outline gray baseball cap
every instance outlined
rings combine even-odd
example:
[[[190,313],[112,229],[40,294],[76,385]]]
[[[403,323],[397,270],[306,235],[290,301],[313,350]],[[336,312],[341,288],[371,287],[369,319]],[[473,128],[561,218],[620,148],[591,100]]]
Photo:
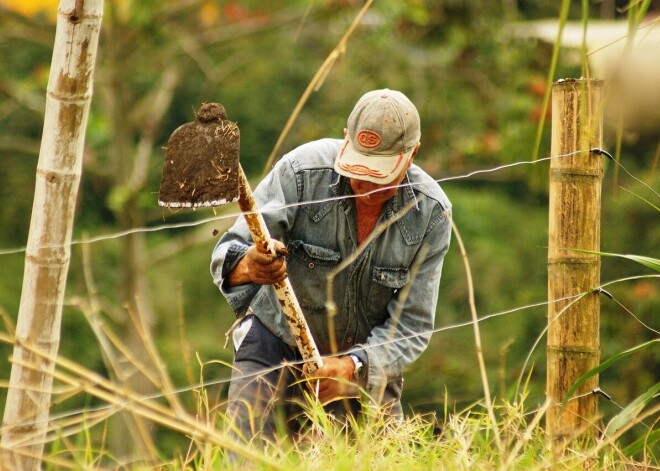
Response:
[[[370,91],[361,97],[348,118],[346,139],[335,160],[334,168],[336,172],[344,176],[385,185],[391,183],[401,172],[408,163],[410,156],[419,142],[421,134],[419,113],[413,103],[402,92],[386,89]]]

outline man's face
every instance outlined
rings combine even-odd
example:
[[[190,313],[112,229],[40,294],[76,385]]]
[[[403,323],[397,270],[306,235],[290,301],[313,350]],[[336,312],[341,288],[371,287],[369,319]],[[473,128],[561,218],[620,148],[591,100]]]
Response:
[[[370,206],[381,206],[395,195],[398,189],[398,185],[402,182],[405,177],[407,169],[413,163],[411,158],[409,163],[401,172],[394,181],[386,185],[382,185],[354,178],[350,179],[350,185],[355,195],[358,195],[360,203]]]

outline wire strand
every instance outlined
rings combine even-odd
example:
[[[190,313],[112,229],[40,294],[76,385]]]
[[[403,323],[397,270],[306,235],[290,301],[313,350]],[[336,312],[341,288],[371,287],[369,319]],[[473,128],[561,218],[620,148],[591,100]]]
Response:
[[[70,247],[83,244],[90,244],[113,240],[135,234],[156,232],[196,227],[223,220],[236,218],[242,215],[239,210],[218,216],[214,216],[197,220],[178,223],[164,224],[151,227],[137,227],[118,232],[90,237],[73,239],[68,245]],[[556,158],[562,158],[597,150],[604,154],[609,155],[600,149],[587,149],[526,161],[519,161],[490,168],[475,170],[465,174],[440,178],[433,181],[440,183],[466,179],[478,175],[497,172],[519,166],[528,165],[533,165]],[[318,204],[359,197],[356,195],[345,195],[289,204],[267,209],[261,212],[279,211],[305,205]],[[17,254],[27,252],[27,246],[12,248],[0,250],[0,256]],[[660,198],[659,194],[648,185],[630,173],[620,162],[616,162],[631,178],[650,189],[654,194]],[[422,186],[423,184],[402,183],[402,184],[388,187],[383,189],[396,188],[412,186]],[[39,246],[40,249],[59,249],[64,245]],[[383,190],[379,189],[365,194],[375,193]]]
[[[119,409],[128,409],[133,401],[126,400],[122,408],[115,404],[100,405],[93,408],[83,408],[52,415],[49,420],[61,420],[78,415],[87,414],[113,408]],[[193,386],[187,386],[173,389],[170,393],[176,395],[193,392],[213,386],[224,385],[230,383],[230,377],[224,377],[211,380],[207,380]],[[542,301],[482,316],[476,320],[479,324],[488,320],[519,312],[528,309],[545,306],[552,303],[549,301]],[[472,326],[474,321],[470,320],[446,326],[435,328],[431,330],[412,335],[399,338],[399,341],[405,339],[433,334]],[[285,368],[292,368],[301,369],[304,362],[302,361],[288,362],[263,369],[259,371],[246,376],[248,378],[262,375]],[[603,284],[599,288],[615,284],[649,277],[660,279],[660,275],[645,275],[628,277],[612,280]],[[562,298],[552,301],[556,303],[573,300],[590,293],[595,290],[590,290],[585,292]],[[140,396],[140,401],[158,400],[165,397],[164,393],[153,394]],[[397,341],[397,339],[391,339],[378,345],[382,345]],[[525,415],[535,413],[538,409],[529,412]]]

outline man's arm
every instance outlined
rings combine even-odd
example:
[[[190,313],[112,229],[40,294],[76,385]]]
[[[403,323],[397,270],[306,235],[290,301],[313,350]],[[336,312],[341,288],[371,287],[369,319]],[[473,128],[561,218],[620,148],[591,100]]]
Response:
[[[276,255],[262,254],[254,247],[250,233],[243,217],[239,217],[234,225],[221,237],[212,254],[211,269],[213,280],[238,316],[244,313],[261,285],[270,284],[283,279],[286,273],[286,263],[280,255],[286,252],[283,245],[276,241]],[[279,240],[288,229],[295,215],[296,207],[290,203],[297,201],[298,196],[296,191],[295,176],[289,163],[283,158],[257,187],[254,192],[255,199],[272,237]]]

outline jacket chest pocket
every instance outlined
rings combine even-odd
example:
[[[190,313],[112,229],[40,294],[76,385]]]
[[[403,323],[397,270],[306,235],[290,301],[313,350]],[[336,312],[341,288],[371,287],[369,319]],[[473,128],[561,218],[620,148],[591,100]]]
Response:
[[[305,243],[298,240],[289,242],[288,247],[287,269],[290,280],[301,307],[316,310],[324,309],[326,300],[326,287],[327,277],[338,264],[341,258],[340,253],[333,250]]]
[[[368,303],[366,307],[369,320],[373,327],[383,323],[388,316],[387,306],[398,290],[404,287],[409,281],[409,268],[396,268],[374,267],[372,271],[371,285],[369,290]]]

